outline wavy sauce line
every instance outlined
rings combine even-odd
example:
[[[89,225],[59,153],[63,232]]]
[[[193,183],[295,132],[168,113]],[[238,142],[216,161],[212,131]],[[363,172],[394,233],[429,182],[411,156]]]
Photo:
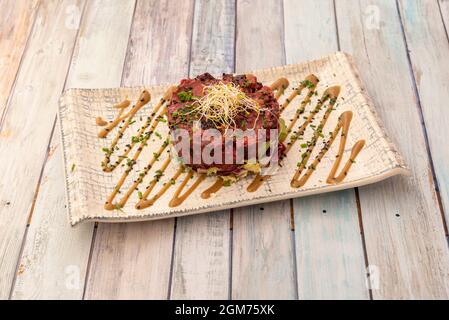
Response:
[[[106,138],[111,131],[118,126],[118,132],[105,152],[105,157],[101,164],[104,172],[113,172],[127,158],[127,167],[107,199],[104,206],[106,210],[122,209],[133,193],[138,190],[139,200],[135,205],[136,209],[143,209],[152,205],[165,194],[170,187],[176,184],[179,177],[187,171],[186,175],[177,188],[169,204],[170,208],[181,205],[206,178],[206,174],[197,174],[197,178],[188,189],[184,191],[189,180],[193,179],[195,172],[180,165],[169,181],[163,183],[160,189],[151,197],[153,191],[171,162],[171,157],[167,158],[158,169],[155,176],[146,187],[144,192],[139,191],[140,185],[153,167],[161,154],[165,151],[169,144],[168,137],[162,144],[120,200],[114,201],[137,161],[141,153],[163,117],[167,113],[166,105],[170,100],[176,87],[172,87],[167,90],[130,143],[126,145],[124,152],[117,156],[117,160],[111,164],[111,157],[115,152],[119,141],[132,123],[137,112],[151,100],[151,94],[144,89],[135,105],[125,114],[125,110],[132,104],[128,99],[114,106],[119,111],[113,121],[108,122],[100,117],[96,117],[96,125],[104,127],[98,134],[98,138]],[[337,125],[328,140],[309,166],[307,164],[317,142],[322,136],[321,132],[336,104],[340,91],[340,86],[335,86],[327,89],[307,116],[303,116],[305,121],[294,131],[295,126],[299,119],[305,112],[306,106],[310,104],[313,96],[317,95],[316,88],[319,80],[315,75],[311,74],[296,88],[292,92],[279,107],[281,113],[307,88],[307,94],[297,107],[296,111],[287,128],[287,135],[280,142],[284,142],[289,138],[286,148],[281,156],[281,161],[292,148],[297,140],[302,139],[304,133],[328,101],[328,104],[320,124],[314,131],[312,139],[308,144],[307,150],[302,156],[291,182],[292,188],[298,188],[304,185],[310,177],[341,131],[341,136],[338,154],[327,179],[327,183],[334,184],[343,181],[365,143],[364,139],[357,141],[353,147],[350,157],[339,174],[335,174],[340,166],[342,156],[344,152],[353,112],[346,111],[339,118]],[[290,84],[286,78],[280,78],[270,86],[275,93],[275,97],[278,101]],[[202,199],[208,199],[223,187],[223,179],[218,176],[214,183],[201,193]],[[257,174],[247,188],[247,192],[255,192],[270,176]],[[130,159],[129,154],[138,143],[138,148]]]

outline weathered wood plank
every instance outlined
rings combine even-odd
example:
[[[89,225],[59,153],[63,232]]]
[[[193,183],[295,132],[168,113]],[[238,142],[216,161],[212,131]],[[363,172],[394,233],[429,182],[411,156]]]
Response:
[[[32,27],[38,5],[38,0],[19,0],[4,0],[0,5],[0,10],[2,13],[2,19],[0,19],[0,74],[2,75],[0,78],[0,116],[4,113],[7,101],[19,68],[21,58],[25,49],[28,37]]]
[[[37,199],[21,260],[15,288],[12,297],[16,299],[82,299],[85,278],[91,245],[94,224],[81,225],[74,229],[70,227],[67,221],[65,205],[65,188],[58,128],[56,128],[52,141]],[[125,57],[135,0],[128,0],[119,2],[113,1],[89,1],[86,6],[67,80],[67,87],[108,87],[120,85],[123,62]],[[80,15],[83,6],[79,5],[66,12],[72,12],[77,8]],[[47,116],[54,120],[56,105],[52,114]]]
[[[316,1],[310,0],[297,1],[293,0],[284,0],[285,47],[287,64],[297,63],[321,58],[338,51],[338,43],[334,11],[333,0]]]
[[[298,288],[299,299],[369,299],[368,291],[365,282],[365,265],[363,247],[359,225],[357,207],[354,190],[345,191],[300,199],[293,199],[294,209]],[[285,38],[287,64],[316,59],[334,52],[338,50],[338,44],[333,0],[319,1],[309,0],[300,2],[293,0],[284,0]]]
[[[233,225],[232,288],[232,299],[294,299],[296,295],[296,280],[294,276],[294,262],[292,234],[290,226],[290,201],[281,201],[265,205],[241,208],[234,210]],[[237,1],[236,73],[255,69],[281,65],[285,62],[283,39],[283,21],[282,2],[277,0],[268,1]]]
[[[87,299],[108,298],[115,299],[124,298],[131,299],[153,298],[166,299],[168,294],[174,227],[174,219],[153,222],[114,225],[99,224],[92,256],[91,266],[86,293]],[[138,1],[135,13],[124,71],[122,84],[126,86],[175,82],[188,75],[188,66],[192,28],[193,0],[178,2],[165,0],[163,1]]]
[[[229,295],[230,265],[230,252],[229,248],[230,234],[230,210],[207,214],[178,218],[176,230],[171,295],[171,299],[227,299]],[[206,72],[218,75],[223,72],[229,73],[233,72],[234,56],[235,10],[235,0],[210,1],[204,0],[196,0],[195,5],[190,68],[191,77]]]
[[[57,105],[57,101],[62,90],[74,44],[78,26],[71,28],[66,28],[67,12],[67,7],[75,5],[82,8],[83,1],[47,2],[42,3],[38,11],[35,26],[21,64],[20,70],[9,103],[8,112],[5,117],[1,128],[0,159],[2,159],[2,170],[0,170],[0,204],[1,208],[0,221],[0,256],[0,298],[8,298],[21,248],[22,241],[36,188],[46,155],[49,138],[53,127]]]
[[[160,1],[151,0],[149,1],[138,1],[135,14],[128,53],[124,69],[123,84],[127,86],[140,85],[154,85],[164,83],[177,83],[181,77],[188,75],[192,26],[193,0],[189,0],[180,2],[164,0]]]
[[[237,15],[236,62],[236,72],[241,72],[281,65],[285,62],[283,38],[283,23],[282,2],[278,0],[263,1],[259,0],[254,1],[242,0],[237,0]],[[263,28],[260,26],[263,22]]]
[[[232,299],[294,299],[296,294],[294,271],[293,235],[290,228],[290,201],[282,201],[262,205],[238,208],[234,210],[233,219]]]
[[[298,292],[300,299],[369,299],[368,289],[365,282],[365,265],[363,248],[358,221],[357,205],[354,195],[354,190],[348,190],[332,194],[294,200],[297,266],[298,282]]]
[[[89,1],[86,9],[84,23],[81,25],[77,45],[73,54],[72,63],[68,76],[66,88],[87,88],[112,87],[119,86],[123,69],[135,3],[135,0],[127,0],[118,2],[114,0],[110,0],[102,1],[98,0],[96,1]]]
[[[447,164],[449,157],[449,149],[444,147],[447,142],[445,138],[447,134],[446,127],[449,122],[449,111],[447,107],[449,100],[449,45],[437,1],[400,1],[399,4],[414,75],[419,96],[428,138],[429,144],[442,203],[447,221],[449,221],[449,168]]]
[[[380,287],[373,289],[374,299],[403,298],[447,298],[449,294],[449,255],[442,222],[435,193],[422,129],[405,47],[396,5],[394,1],[346,1],[338,0],[336,4],[339,33],[342,49],[354,55],[363,79],[390,136],[397,145],[411,169],[411,177],[396,177],[375,185],[359,188],[366,245],[369,263],[376,271]]]
[[[217,75],[224,72],[229,73],[234,72],[235,20],[235,0],[221,0],[217,1],[203,0],[199,0],[195,2],[194,24],[193,28],[192,49],[189,74],[192,76],[206,72]]]
[[[446,35],[449,39],[448,31],[449,33],[449,0],[439,0],[440,9],[441,13],[444,23],[446,34]]]
[[[161,221],[120,224],[99,224],[93,250],[89,277],[86,290],[86,299],[165,299],[167,296],[173,235],[173,221],[159,220]]]
[[[171,299],[227,299],[229,294],[229,287],[230,253],[229,249],[230,227],[230,215],[229,211],[221,211],[197,216],[190,216],[177,220],[176,237],[173,266],[173,275],[171,295]]]

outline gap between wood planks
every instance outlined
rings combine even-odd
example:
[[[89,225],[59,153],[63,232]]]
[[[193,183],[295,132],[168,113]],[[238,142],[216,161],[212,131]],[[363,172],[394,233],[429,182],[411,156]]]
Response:
[[[82,296],[81,300],[85,300],[86,291],[91,269],[91,265],[92,257],[94,251],[96,238],[98,229],[98,222],[95,221],[89,253],[88,260],[86,268],[86,273],[84,279],[84,283]],[[134,19],[136,11],[137,5],[137,0],[135,0],[134,5],[131,22],[129,30],[128,40],[126,50],[125,57],[123,61],[122,72],[120,83],[123,85],[126,65],[131,39],[131,33],[133,29]],[[80,20],[82,22],[82,15]]]
[[[178,238],[177,233],[183,231],[180,228],[180,222],[184,221],[174,217],[174,232],[173,237],[168,284],[167,295],[167,299],[176,298],[176,288],[173,287],[176,283],[175,275],[176,271],[175,268],[177,247],[176,242]],[[201,10],[205,10],[206,5],[203,4],[202,9],[198,9],[201,5],[197,6],[199,0],[193,0],[193,10],[191,20],[192,29],[190,36],[188,63],[187,71],[189,77],[196,76],[196,75],[191,73],[196,69],[192,63],[195,59],[193,53],[195,49],[194,41],[195,37],[195,32],[199,32],[197,28],[195,28],[195,20],[197,16],[202,14]],[[223,211],[223,214],[229,213],[229,221],[230,225],[228,230],[230,243],[228,243],[229,247],[228,252],[228,272],[227,276],[228,284],[228,292],[227,296],[230,300],[232,289],[232,231],[233,209]],[[234,61],[231,69],[235,71],[235,47],[234,45],[233,56]],[[236,0],[234,1],[234,15],[236,15],[235,4],[236,6]],[[234,24],[234,43],[235,41],[235,22]],[[200,20],[198,20],[198,24],[201,24]]]
[[[96,238],[98,229],[98,222],[95,222],[93,231],[92,236],[91,244],[90,246],[88,260],[86,268],[86,274],[85,274],[83,290],[81,300],[85,300],[86,291],[87,289],[87,284],[89,279],[91,267],[92,256],[94,251]],[[123,61],[122,72],[120,83],[123,85],[125,72],[124,72],[127,60],[127,58],[131,41],[131,33],[133,29],[134,19],[136,11],[137,5],[137,0],[134,3],[133,13],[132,14],[132,18],[129,31],[128,40],[126,50],[125,57]],[[82,16],[80,20],[82,22]]]
[[[442,9],[440,0],[437,0],[440,16],[442,20],[443,25],[446,35],[446,37],[449,43],[449,37],[448,26],[446,26],[444,18]],[[449,17],[448,18],[449,20]]]
[[[413,69],[412,61],[410,56],[410,52],[404,28],[404,24],[399,5],[399,0],[395,0],[396,4],[397,14],[400,24],[401,29],[401,33],[406,50],[407,60],[410,75],[413,80],[413,89],[417,103],[417,111],[419,116],[420,122],[424,137],[426,150],[430,165],[431,173],[431,178],[434,180],[430,182],[434,187],[440,212],[444,230],[445,234],[448,244],[449,249],[449,236],[448,227],[442,202],[439,187],[438,181],[431,152],[430,147],[427,130],[423,113],[421,99],[418,89],[417,82]],[[442,21],[444,27],[445,27],[440,5],[438,0],[437,2],[440,10],[440,14]]]
[[[364,232],[363,223],[362,211],[360,201],[359,190],[357,186],[354,190],[356,202],[358,217],[360,237],[361,237],[363,251],[365,266],[365,270],[368,270],[370,264],[369,262],[365,236]],[[336,4],[336,0],[333,0],[333,6],[335,26],[337,43],[338,50],[341,51],[341,46],[339,33],[338,18]],[[368,289],[369,300],[373,300],[373,294],[370,286]],[[368,272],[364,275],[367,277],[369,276]]]
[[[408,45],[405,36],[403,28],[403,23],[399,8],[398,9],[398,16],[402,30],[405,45],[407,49],[407,54],[410,71],[413,77],[413,82],[415,93],[418,103],[418,110],[422,125],[422,129],[424,133],[426,144],[426,148],[428,156],[430,161],[432,172],[433,183],[435,188],[439,203],[446,234],[447,237],[448,233],[447,228],[447,223],[444,217],[444,212],[441,204],[441,200],[438,188],[438,182],[436,178],[431,154],[430,152],[427,134],[427,129],[426,129],[422,113],[420,97],[416,85],[416,80],[413,73],[411,61],[410,56],[408,50]],[[355,190],[359,214],[360,232],[361,232],[364,248],[363,248],[366,259],[366,263],[368,266],[368,262],[366,254],[365,240],[363,234],[363,223],[361,215],[360,202],[357,187]],[[231,243],[230,250],[230,260],[232,257],[232,214],[233,214],[231,210],[230,219],[230,239]],[[232,260],[231,260],[229,274],[230,279],[229,282],[230,289],[229,290],[229,296],[232,291]],[[336,32],[338,46],[340,47],[340,43],[338,31],[337,15],[335,11],[335,22],[337,25]],[[38,195],[41,178],[40,176],[34,197],[34,201]],[[88,278],[90,267],[91,256],[89,256],[88,265],[86,276],[87,281]],[[91,253],[94,244],[96,232],[96,224],[93,236],[91,246]],[[170,281],[168,289],[168,297],[170,293],[171,287],[172,271],[169,277]],[[295,228],[294,220],[291,216],[291,228],[293,232]],[[3,119],[7,111],[7,107],[2,115],[2,118],[0,124],[0,129],[4,119]],[[32,206],[29,215],[29,223],[31,220],[34,206]],[[173,247],[171,264],[171,268],[173,268],[174,247]],[[24,236],[22,243],[22,249],[26,239],[26,230]],[[235,33],[236,35],[238,26],[236,22],[235,29]],[[84,14],[85,5],[82,12],[81,21]],[[234,52],[234,67],[235,69],[235,62],[236,56]],[[42,168],[46,167],[45,166],[46,161],[45,159]],[[173,239],[173,246],[175,242],[175,235]],[[175,233],[176,235],[176,220],[175,222]],[[237,3],[235,13],[237,15]],[[189,59],[189,69],[191,60]],[[370,298],[372,298],[371,291],[370,292]],[[334,11],[335,9],[335,0],[334,1]],[[28,37],[33,33],[31,31]],[[53,125],[52,134],[53,134],[54,127]],[[290,202],[291,209],[292,211],[291,200]],[[294,245],[292,249],[296,250]],[[85,283],[84,291],[86,287],[86,281]],[[34,27],[35,20],[33,23],[33,29]],[[294,255],[296,257],[296,252],[295,250]],[[285,50],[285,42],[284,44],[284,52]],[[20,254],[18,262],[20,262]],[[78,39],[78,34],[75,38]],[[14,288],[14,283],[11,287]],[[41,171],[41,176],[42,174],[43,168]],[[296,273],[296,266],[294,269]],[[397,7],[398,5],[397,1],[396,3]],[[446,36],[447,34],[447,28],[446,30]],[[236,50],[234,45],[234,51]],[[27,42],[30,40],[28,38]],[[75,43],[74,50],[76,46]],[[70,68],[71,63],[69,63]],[[50,134],[50,139],[52,136]],[[189,49],[192,50],[192,47]],[[283,39],[285,41],[284,36]],[[18,70],[16,74],[18,74]],[[297,277],[295,274],[295,278]],[[193,30],[192,35],[193,37]],[[285,58],[285,51],[284,56]],[[67,82],[67,75],[66,80]],[[48,150],[47,155],[48,157]],[[443,23],[444,26],[444,20]],[[126,58],[125,61],[126,64]],[[123,79],[123,73],[122,76]],[[11,95],[12,89],[10,95]]]
[[[8,299],[11,300],[15,286],[18,272],[20,265],[21,258],[24,250],[25,244],[27,238],[28,232],[35,206],[37,198],[41,184],[44,170],[45,169],[45,165],[49,157],[50,153],[50,147],[52,138],[56,125],[56,119],[55,117],[47,146],[47,150],[39,176],[35,190],[31,206],[22,240],[19,252],[18,259],[16,263],[15,272],[11,286],[9,294]]]
[[[174,265],[176,245],[176,234],[178,219],[179,218],[175,217],[173,227],[172,250],[171,252],[170,263],[168,281],[167,296],[167,300],[171,300],[172,290],[173,279]],[[192,54],[193,38],[194,26],[195,16],[196,0],[194,0],[192,4],[193,8],[191,20],[191,26],[192,26],[191,30],[189,46],[189,51],[188,64],[187,69],[188,75],[190,78],[191,66]]]
[[[57,114],[55,117],[48,141],[47,146],[47,150],[44,158],[33,198],[24,233],[22,239],[21,245],[16,265],[15,272],[11,286],[8,299],[11,300],[14,290],[18,272],[22,256],[28,233],[28,230],[31,223],[36,202],[39,192],[45,167],[51,151],[50,148],[57,120]],[[8,102],[0,122],[0,131],[2,128],[3,122],[7,112],[9,104],[9,100],[13,93],[18,75],[22,64],[22,60],[35,27],[38,11],[40,8],[41,2],[39,2],[35,12],[33,24],[27,39],[27,43],[23,52],[14,83],[9,95]],[[86,4],[88,2],[84,2],[79,21],[78,28],[76,32],[75,39],[69,61],[62,91],[61,94],[64,92],[66,85],[70,68],[77,43],[81,24],[84,15]]]
[[[84,281],[83,291],[81,300],[85,300],[86,291],[91,269],[91,265],[92,257],[94,251],[96,238],[98,229],[98,222],[95,222],[94,225],[88,259]],[[134,19],[136,11],[137,5],[137,0],[135,0],[134,5],[131,23],[130,25],[127,45],[125,55],[123,62],[121,79],[120,82],[122,86],[124,81],[125,70],[131,39],[131,33],[133,29]],[[84,8],[80,20],[80,25],[83,18],[84,12]]]

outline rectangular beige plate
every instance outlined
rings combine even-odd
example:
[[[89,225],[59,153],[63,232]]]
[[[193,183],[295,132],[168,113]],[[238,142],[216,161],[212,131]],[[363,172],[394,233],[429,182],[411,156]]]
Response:
[[[125,99],[136,100],[143,88],[85,89],[70,89],[65,92],[60,101],[59,115],[63,149],[70,223],[74,225],[82,221],[123,222],[158,219],[206,212],[328,192],[374,183],[394,175],[408,172],[403,160],[385,134],[375,114],[373,105],[362,86],[350,56],[340,52],[323,59],[311,62],[251,72],[264,84],[269,85],[282,76],[287,78],[291,84],[279,101],[282,102],[307,75],[313,73],[321,80],[317,88],[319,94],[306,109],[305,116],[328,86],[340,85],[342,89],[337,104],[336,110],[332,112],[323,132],[326,138],[336,125],[338,117],[344,111],[351,110],[354,114],[341,167],[349,156],[350,151],[355,142],[361,139],[366,140],[366,144],[343,182],[335,185],[326,184],[326,180],[336,155],[340,138],[338,137],[305,186],[295,189],[290,186],[290,181],[294,173],[302,152],[300,144],[305,143],[298,140],[281,167],[258,191],[251,193],[245,191],[251,180],[250,176],[229,187],[222,188],[214,197],[206,200],[200,197],[201,192],[216,180],[211,177],[207,178],[182,205],[172,208],[167,205],[182,178],[173,186],[152,206],[143,210],[134,209],[138,200],[137,193],[133,194],[125,207],[121,210],[108,211],[103,208],[104,202],[126,168],[119,167],[112,173],[104,173],[100,165],[104,155],[101,149],[108,146],[115,133],[113,132],[105,139],[99,139],[97,135],[100,129],[95,123],[95,117],[100,116],[111,121],[118,111],[111,106]],[[151,103],[140,111],[135,117],[136,121],[121,140],[121,148],[130,141],[130,137],[135,133],[146,117],[168,86],[147,87],[153,97]],[[162,143],[161,139],[154,135],[122,188],[123,194]],[[288,125],[304,95],[303,94],[292,102],[282,115]],[[169,153],[164,153],[153,167],[141,186],[142,191]],[[172,163],[154,190],[153,194],[176,172],[177,165]],[[168,136],[168,129],[165,123],[161,123],[156,130],[164,137]],[[304,140],[310,138],[313,128],[309,126],[305,134]],[[314,124],[320,123],[323,111],[315,117]],[[320,149],[321,138],[309,163]],[[188,188],[195,179],[191,179],[184,190]],[[297,128],[303,120],[302,116],[298,121]]]

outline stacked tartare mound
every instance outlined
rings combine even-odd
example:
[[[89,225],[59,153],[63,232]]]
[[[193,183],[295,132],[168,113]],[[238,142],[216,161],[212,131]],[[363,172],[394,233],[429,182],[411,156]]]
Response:
[[[190,156],[181,154],[181,148],[176,148],[176,140],[174,143],[178,158],[187,166],[200,173],[217,174],[229,182],[245,175],[248,171],[258,173],[260,170],[259,159],[249,158],[248,147],[260,143],[256,138],[259,130],[264,130],[268,142],[270,138],[270,129],[276,129],[280,133],[285,127],[280,121],[280,109],[272,89],[258,82],[254,75],[239,75],[223,74],[222,79],[218,79],[207,73],[203,73],[195,78],[182,80],[174,92],[167,109],[169,126],[172,132],[187,131],[190,138]],[[220,143],[222,161],[211,163],[205,163],[205,161],[193,161],[193,151],[211,144]],[[243,131],[254,130],[255,135],[243,136],[244,161],[239,163],[236,158],[236,143],[224,138],[229,137],[228,132],[235,132],[237,128]],[[221,132],[222,136],[221,140],[194,139],[194,135],[199,135],[207,129],[216,129]],[[278,142],[278,155],[284,150],[283,144]],[[225,148],[225,143],[233,143],[232,148]],[[224,159],[233,159],[232,164]]]

